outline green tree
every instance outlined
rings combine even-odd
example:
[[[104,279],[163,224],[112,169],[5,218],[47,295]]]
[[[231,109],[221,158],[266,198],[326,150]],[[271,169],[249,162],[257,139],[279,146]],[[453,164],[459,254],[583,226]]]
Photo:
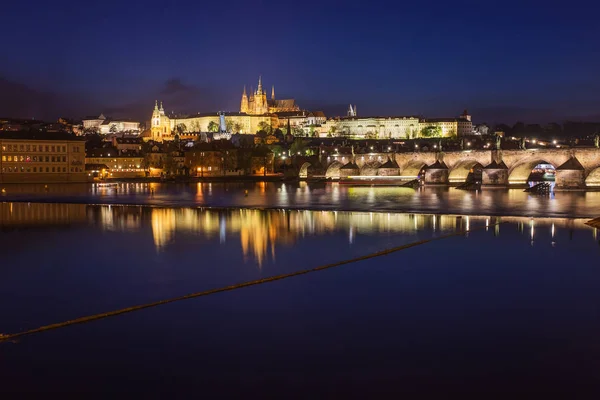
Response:
[[[234,128],[234,121],[230,118],[225,118],[225,124],[227,133],[228,132],[233,132]]]
[[[292,133],[295,136],[304,136],[305,134],[303,128],[297,125],[291,127]]]
[[[272,128],[271,124],[270,124],[265,121],[262,121],[258,123],[258,127],[257,125],[259,131],[263,131],[269,134],[272,132]]]
[[[293,155],[306,155],[307,147],[307,143],[304,139],[300,138],[296,138],[292,144],[290,146],[290,154]]]
[[[183,123],[179,123],[175,128],[175,132],[179,135],[181,135],[187,131],[187,128],[185,124]]]
[[[116,133],[117,131],[117,126],[114,124],[110,126],[109,131],[111,133]]]
[[[428,127],[424,127],[421,131],[421,136],[424,137],[441,137],[442,131],[441,133],[441,128],[438,126],[426,126]]]
[[[215,133],[219,131],[219,124],[213,121],[210,121],[208,124],[207,129],[210,133],[211,132]]]
[[[377,137],[376,133],[371,131],[370,131],[366,133],[365,138],[368,139],[376,139]]]
[[[234,123],[233,126],[233,133],[238,133],[242,131],[242,125],[239,123]]]

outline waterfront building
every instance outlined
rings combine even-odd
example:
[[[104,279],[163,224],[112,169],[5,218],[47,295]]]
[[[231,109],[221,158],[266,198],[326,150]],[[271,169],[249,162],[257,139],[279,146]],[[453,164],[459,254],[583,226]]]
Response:
[[[88,117],[82,120],[83,130],[85,131],[96,130],[100,134],[105,134],[121,132],[130,132],[139,134],[140,130],[140,123],[135,121],[123,120],[114,120],[106,118],[102,113],[97,117]]]
[[[266,92],[263,90],[261,77],[259,77],[257,90],[248,96],[246,92],[246,87],[244,86],[240,107],[240,113],[244,113],[252,115],[272,114],[282,112],[289,112],[300,111],[300,107],[296,103],[294,99],[276,99],[274,85],[272,88],[271,93],[271,97],[268,101]]]
[[[210,143],[201,143],[197,144],[190,150],[185,153],[185,165],[189,170],[191,175],[202,177],[211,176],[242,175],[244,171],[239,167],[238,150],[228,141],[223,140]]]
[[[134,178],[146,176],[145,161],[143,156],[135,152],[120,152],[113,148],[103,148],[89,151],[85,159],[86,165],[102,166],[103,165],[109,168],[105,177],[112,178]]]
[[[86,182],[85,163],[85,142],[80,138],[68,133],[60,132],[38,132],[28,131],[24,132],[11,131],[7,132],[0,132],[0,182],[11,182],[20,183],[24,182],[39,183],[62,182]]]

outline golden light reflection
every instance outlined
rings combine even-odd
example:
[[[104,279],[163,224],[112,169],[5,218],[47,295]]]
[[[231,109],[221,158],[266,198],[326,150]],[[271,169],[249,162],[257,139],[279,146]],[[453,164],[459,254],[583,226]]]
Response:
[[[586,219],[549,218],[471,216],[411,214],[366,212],[263,210],[240,209],[232,210],[211,210],[192,208],[155,208],[135,206],[99,206],[72,204],[0,203],[0,227],[52,225],[71,225],[75,223],[86,223],[104,230],[138,233],[150,228],[154,245],[157,250],[163,250],[176,241],[178,234],[199,236],[217,246],[228,246],[238,243],[244,260],[255,263],[260,267],[268,261],[274,261],[278,250],[284,246],[290,247],[304,238],[340,233],[351,246],[360,246],[365,243],[364,236],[386,233],[391,234],[416,235],[421,231],[427,230],[441,234],[471,228],[493,228],[494,235],[498,236],[504,225],[495,225],[500,221],[518,226],[531,242],[542,240],[545,236],[553,242],[561,238],[560,229],[578,229],[589,232],[589,238],[598,241],[598,230],[585,225]]]

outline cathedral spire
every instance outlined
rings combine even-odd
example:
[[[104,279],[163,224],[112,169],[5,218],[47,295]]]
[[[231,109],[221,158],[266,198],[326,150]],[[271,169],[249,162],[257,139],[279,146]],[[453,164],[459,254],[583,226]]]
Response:
[[[246,97],[247,96],[246,91],[246,86],[244,85],[243,91],[243,95],[241,96]]]
[[[263,93],[262,92],[262,85],[261,76],[259,75],[258,85],[257,92],[259,94]]]
[[[155,105],[154,110],[157,111],[158,111],[158,102],[159,101],[155,100]]]
[[[271,100],[275,100],[275,95],[274,84],[272,87]]]
[[[163,103],[161,100],[160,106],[160,110],[163,111],[164,111],[163,104]]]

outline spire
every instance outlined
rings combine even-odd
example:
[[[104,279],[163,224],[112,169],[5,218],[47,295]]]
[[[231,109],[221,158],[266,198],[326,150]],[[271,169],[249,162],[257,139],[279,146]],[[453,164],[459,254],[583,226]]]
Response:
[[[257,91],[258,94],[261,94],[262,92],[262,87],[261,76],[259,76],[258,86]]]
[[[275,95],[274,84],[272,87],[271,100],[275,100]]]
[[[154,110],[157,111],[158,111],[158,102],[159,101],[155,100],[155,105]]]
[[[163,104],[163,103],[161,100],[160,106],[160,110],[163,111],[164,111]]]
[[[246,87],[244,84],[243,95],[241,96],[246,97],[247,96],[246,91]]]

